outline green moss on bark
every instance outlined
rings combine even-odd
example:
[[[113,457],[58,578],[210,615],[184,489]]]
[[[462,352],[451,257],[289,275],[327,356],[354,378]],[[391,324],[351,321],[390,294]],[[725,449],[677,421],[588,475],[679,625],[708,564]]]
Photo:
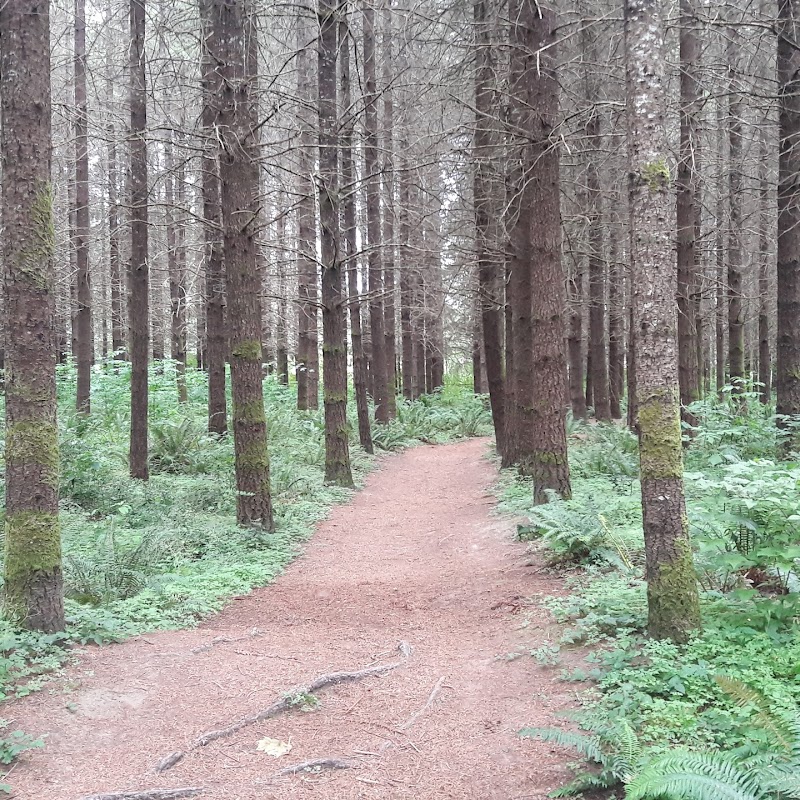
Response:
[[[679,406],[676,395],[668,390],[654,392],[640,400],[637,413],[640,441],[640,464],[642,480],[653,479],[682,478],[683,471],[681,430]]]
[[[48,485],[57,486],[59,473],[59,463],[58,436],[56,426],[48,423],[29,421],[20,421],[9,426],[7,430],[5,455],[7,462],[12,462],[41,465],[44,473],[51,477],[43,479]]]
[[[671,561],[659,564],[648,581],[648,629],[651,636],[658,639],[669,639],[678,643],[685,643],[700,624],[699,599],[692,555],[687,533],[687,539],[677,542],[677,557]],[[683,523],[685,528],[687,524],[684,516]]]
[[[266,424],[266,415],[263,400],[259,399],[234,405],[233,414],[234,421],[238,421],[253,424]]]
[[[270,463],[266,443],[255,443],[249,445],[240,453],[236,456],[236,463],[241,469],[255,472],[268,471]]]
[[[31,285],[40,290],[46,290],[50,284],[50,261],[53,255],[55,246],[55,235],[52,212],[53,198],[51,183],[45,183],[38,188],[31,208],[30,238],[28,246],[20,251],[17,263],[17,269]]]
[[[231,356],[261,363],[262,358],[262,343],[258,340],[243,340],[235,344],[231,351]]]

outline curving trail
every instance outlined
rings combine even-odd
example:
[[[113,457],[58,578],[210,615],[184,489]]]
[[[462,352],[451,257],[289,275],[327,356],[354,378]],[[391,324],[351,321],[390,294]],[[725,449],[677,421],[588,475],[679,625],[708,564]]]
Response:
[[[517,800],[543,798],[564,778],[563,759],[547,744],[518,739],[516,732],[526,724],[553,725],[555,712],[571,705],[570,686],[557,681],[558,670],[539,667],[533,658],[505,658],[550,642],[548,613],[522,599],[559,592],[558,581],[529,566],[525,546],[513,541],[514,521],[492,516],[494,469],[485,456],[488,440],[472,440],[450,446],[420,447],[387,458],[348,505],[334,508],[304,552],[275,583],[231,602],[224,611],[195,630],[150,634],[119,645],[88,649],[78,665],[48,690],[16,703],[6,712],[18,727],[35,734],[48,732],[46,749],[25,755],[9,777],[16,798],[31,800],[74,800],[93,793],[193,786],[207,788],[201,798],[351,800],[359,797],[386,800]],[[321,689],[317,711],[283,713],[193,751],[165,774],[153,774],[157,761],[203,734],[270,705],[287,691],[325,673],[398,660],[397,644],[404,640],[414,648],[407,662],[384,674]],[[354,767],[276,776],[278,771],[304,761],[331,758],[345,761]],[[256,749],[264,736],[291,742],[293,751],[276,759]]]

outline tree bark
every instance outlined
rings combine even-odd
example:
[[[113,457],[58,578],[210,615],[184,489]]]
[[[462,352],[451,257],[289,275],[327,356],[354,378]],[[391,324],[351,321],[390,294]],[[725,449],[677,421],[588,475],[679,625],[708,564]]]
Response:
[[[530,178],[531,206],[535,211],[528,222],[530,229],[531,280],[535,290],[532,295],[532,371],[536,384],[531,398],[533,435],[531,459],[535,503],[546,503],[551,493],[567,500],[571,496],[570,473],[567,452],[565,395],[567,370],[564,334],[565,286],[561,258],[561,224],[558,141],[556,133],[559,120],[559,101],[556,71],[556,14],[554,9],[534,0],[523,0],[523,24],[528,23],[531,29],[531,51],[526,65],[529,105],[537,111],[528,130],[533,143],[532,168]],[[594,355],[601,353],[605,365],[605,336],[600,334]],[[604,417],[608,417],[607,373],[604,369]],[[595,397],[601,388],[595,385]]]
[[[777,294],[778,298],[776,368],[777,414],[789,416],[800,414],[800,84],[800,51],[797,46],[800,39],[800,22],[797,0],[779,0],[778,51],[777,69],[779,100],[779,142]],[[797,435],[791,445],[797,447]]]
[[[375,50],[375,11],[371,0],[363,0],[363,41],[365,113],[364,120],[364,165],[366,176],[366,204],[369,288],[370,298],[369,305],[372,352],[371,364],[376,423],[387,423],[390,418],[390,405],[386,356],[383,294],[384,290],[381,243],[380,184],[378,157],[378,134]]]
[[[313,110],[316,101],[317,83],[314,67],[313,37],[306,24],[300,24],[298,36],[298,96],[300,100],[298,123],[300,127],[299,162],[297,181],[298,200],[297,205],[298,255],[297,262],[298,284],[298,341],[296,371],[298,409],[318,409],[319,380],[317,267],[316,250],[317,246],[315,196],[313,178],[316,156]]]
[[[129,464],[132,477],[144,480],[149,478],[148,447],[148,369],[149,347],[149,274],[148,251],[148,170],[146,137],[147,123],[147,100],[145,46],[145,0],[130,0],[130,210],[131,246],[128,289],[131,351],[131,422]]]
[[[323,343],[323,394],[325,425],[325,483],[348,487],[354,487],[350,462],[347,410],[347,367],[346,322],[342,289],[342,271],[339,220],[339,151],[337,101],[338,21],[340,0],[318,0],[319,39],[318,48],[319,179],[318,185],[321,238]]]
[[[232,416],[237,496],[237,521],[240,525],[260,527],[270,532],[274,530],[267,446],[267,429],[262,386],[262,364],[260,288],[256,249],[259,178],[257,119],[250,91],[250,78],[246,65],[245,45],[246,3],[242,0],[212,0],[217,66],[221,81],[220,105],[217,121],[221,139],[220,162],[220,179],[225,271],[227,292],[232,396]]]
[[[58,502],[59,460],[55,371],[56,349],[54,318],[54,257],[55,237],[52,211],[51,146],[50,28],[49,5],[38,0],[19,0],[0,4],[0,105],[3,109],[0,148],[3,163],[2,206],[6,352],[5,395],[6,426],[5,445],[5,512],[4,613],[11,621],[26,628],[51,633],[64,629],[63,587]]]
[[[622,419],[622,401],[624,393],[624,282],[623,267],[620,261],[619,244],[618,220],[612,211],[610,222],[609,244],[609,390],[611,415],[613,419]],[[612,199],[612,206],[616,208],[619,204],[619,197],[615,194]]]
[[[625,46],[627,97],[627,146],[629,163],[634,315],[636,338],[637,423],[639,433],[640,469],[645,547],[649,634],[655,638],[684,642],[699,625],[699,602],[685,507],[677,355],[677,310],[675,302],[677,279],[671,240],[673,203],[663,118],[664,100],[663,21],[658,0],[625,0]]]
[[[204,229],[205,265],[206,367],[208,374],[208,431],[221,436],[227,432],[226,360],[227,349],[225,324],[226,308],[225,268],[222,241],[218,149],[216,130],[221,83],[213,52],[217,46],[212,25],[212,0],[201,0],[200,12],[203,31],[202,66],[202,104],[201,121],[204,139],[201,165]]]
[[[367,367],[363,347],[361,309],[358,282],[358,260],[357,256],[355,192],[353,142],[355,119],[351,110],[352,99],[351,78],[351,45],[348,18],[349,9],[345,8],[340,20],[340,56],[342,105],[345,116],[341,129],[343,218],[344,232],[344,263],[347,276],[354,386],[360,445],[370,455],[374,452],[372,439],[367,387]]]
[[[78,412],[89,415],[90,409],[91,370],[93,359],[92,312],[92,297],[89,258],[89,181],[88,126],[86,63],[86,33],[85,0],[75,0],[74,54],[75,130],[75,231],[77,298],[77,384],[76,407]]]
[[[697,22],[694,0],[680,0],[680,149],[677,173],[677,238],[678,364],[681,404],[686,407],[699,398],[699,370],[696,323],[697,311],[697,291],[699,262],[696,245],[697,221],[700,208],[699,185],[699,133],[698,82],[697,73],[700,55],[696,28]],[[698,419],[684,410],[684,419],[695,426]]]
[[[770,335],[770,310],[769,303],[771,284],[770,276],[771,270],[770,239],[770,208],[769,185],[767,166],[767,145],[764,133],[759,138],[759,228],[758,279],[759,307],[758,324],[759,358],[758,357],[759,393],[762,403],[767,404],[771,401],[772,389],[772,363]],[[765,117],[764,126],[766,127],[768,121]]]

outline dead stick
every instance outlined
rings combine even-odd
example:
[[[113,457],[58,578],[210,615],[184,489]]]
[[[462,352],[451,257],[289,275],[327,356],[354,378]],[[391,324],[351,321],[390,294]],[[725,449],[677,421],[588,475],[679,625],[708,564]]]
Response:
[[[425,704],[410,717],[401,725],[394,729],[399,732],[403,732],[412,726],[432,705],[439,693],[445,681],[445,676],[441,676],[433,688]],[[378,749],[379,755],[387,749],[394,743],[390,740],[385,740]]]
[[[403,657],[400,661],[366,668],[358,671],[329,673],[318,677],[307,686],[292,690],[268,707],[256,713],[247,716],[222,729],[208,731],[195,740],[186,751],[176,751],[161,759],[156,766],[155,772],[160,773],[166,771],[181,761],[187,752],[209,744],[214,741],[230,736],[246,727],[263,721],[293,708],[292,698],[298,694],[311,694],[325,687],[350,682],[368,677],[380,675],[404,665],[411,654],[411,647],[405,642],[401,642],[399,648]]]
[[[139,792],[116,792],[87,796],[80,800],[178,800],[182,798],[194,797],[203,793],[206,790],[202,788],[188,788],[170,789],[158,789],[146,790]]]
[[[296,774],[305,770],[318,769],[349,769],[357,767],[353,763],[334,758],[324,758],[320,759],[311,760],[287,767],[281,770],[274,775],[277,777],[292,774]]]

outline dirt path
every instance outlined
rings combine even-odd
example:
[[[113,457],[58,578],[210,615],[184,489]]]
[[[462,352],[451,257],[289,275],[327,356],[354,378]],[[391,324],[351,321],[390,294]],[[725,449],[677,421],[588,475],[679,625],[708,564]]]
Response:
[[[25,756],[9,776],[17,798],[28,800],[73,800],[92,793],[163,787],[203,786],[207,797],[235,800],[315,798],[520,800],[545,797],[564,775],[557,756],[548,745],[519,739],[515,733],[526,724],[552,724],[554,712],[570,705],[570,688],[532,658],[506,659],[507,654],[546,644],[550,633],[546,612],[518,600],[558,591],[557,583],[526,565],[525,547],[513,541],[513,523],[491,516],[494,469],[484,457],[487,441],[475,440],[450,446],[422,447],[388,458],[349,505],[335,508],[305,552],[276,583],[235,601],[196,630],[153,634],[119,645],[91,649],[56,688],[18,702],[5,712],[22,730],[47,734],[47,748]],[[191,752],[170,771],[156,776],[154,766],[163,755],[186,747],[195,737],[266,707],[288,690],[325,673],[396,660],[401,640],[414,647],[406,664],[384,675],[321,690],[321,708],[310,712],[294,711],[240,730],[237,734]],[[358,765],[352,769],[274,778],[280,768],[320,757],[338,757]],[[292,742],[290,754],[277,759],[255,749],[263,736]],[[440,690],[428,709],[402,728],[423,707],[441,678]]]

